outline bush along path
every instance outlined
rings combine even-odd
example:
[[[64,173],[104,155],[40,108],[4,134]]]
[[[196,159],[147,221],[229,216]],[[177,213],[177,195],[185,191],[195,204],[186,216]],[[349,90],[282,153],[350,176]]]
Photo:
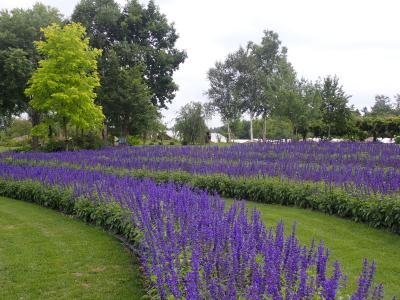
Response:
[[[139,299],[145,294],[141,282],[139,269],[132,256],[121,244],[118,240],[96,227],[90,226],[54,211],[26,202],[0,197],[0,299],[127,299]]]
[[[86,161],[88,153],[82,151],[77,154],[68,153],[68,163],[59,156],[64,153],[4,153],[0,154],[0,161],[6,164],[20,165],[65,167],[77,169],[96,170],[122,175],[127,175],[139,178],[150,178],[158,182],[167,182],[171,181],[181,184],[188,184],[196,188],[205,189],[212,193],[215,192],[224,197],[237,199],[241,199],[268,204],[278,204],[310,209],[364,223],[372,227],[385,229],[400,235],[400,202],[398,193],[390,194],[362,194],[352,193],[338,186],[326,184],[322,182],[298,181],[286,178],[274,177],[233,177],[226,174],[217,173],[213,174],[201,174],[191,173],[179,170],[169,170],[131,169],[111,167],[107,166],[107,162],[101,162],[105,164],[91,164]]]
[[[0,169],[0,194],[54,208],[121,233],[135,244],[146,277],[149,296],[156,299],[259,299],[264,298],[283,299],[334,299],[347,296],[353,299],[384,299],[384,284],[373,284],[376,264],[365,260],[355,290],[349,292],[345,286],[346,280],[338,261],[329,261],[329,250],[325,248],[323,242],[315,242],[309,247],[302,246],[296,237],[295,231],[285,237],[283,223],[279,223],[275,230],[267,229],[261,220],[258,210],[253,210],[249,219],[243,204],[235,203],[226,211],[224,200],[200,190],[194,190],[189,186],[170,183],[159,185],[150,179],[140,180],[127,176],[120,176],[94,171],[60,168],[2,165]]]

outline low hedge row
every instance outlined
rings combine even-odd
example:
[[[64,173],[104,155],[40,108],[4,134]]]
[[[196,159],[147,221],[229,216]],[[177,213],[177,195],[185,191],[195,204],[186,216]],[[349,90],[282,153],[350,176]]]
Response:
[[[166,182],[170,181],[183,184],[188,184],[194,187],[207,190],[211,193],[215,192],[224,197],[240,199],[269,204],[278,204],[306,208],[368,224],[373,227],[386,229],[400,235],[400,199],[398,195],[379,195],[357,196],[350,194],[339,187],[328,187],[325,183],[301,182],[273,177],[232,177],[222,174],[202,175],[179,171],[158,171],[143,169],[115,169],[99,165],[85,168],[142,178],[150,178],[158,182]],[[10,163],[19,164],[60,166],[59,162],[35,162],[34,161],[6,161]],[[75,164],[60,164],[65,167],[80,168],[83,166]]]
[[[111,201],[109,203],[95,202],[84,197],[74,198],[71,189],[65,189],[55,186],[45,186],[39,182],[28,180],[20,181],[16,181],[0,179],[0,196],[2,196],[34,203],[57,210],[65,214],[73,216],[88,223],[99,226],[110,232],[123,238],[125,241],[134,246],[136,245],[139,232],[132,224],[129,212],[125,210],[115,202]]]
[[[328,188],[325,184],[308,182],[298,182],[284,179],[267,177],[251,178],[236,178],[221,174],[205,175],[195,175],[183,172],[169,171],[154,171],[142,170],[133,170],[117,171],[119,173],[141,178],[151,178],[159,182],[165,182],[170,181],[189,184],[196,188],[205,189],[212,193],[215,192],[224,197],[239,199],[243,199],[261,203],[294,206],[301,208],[306,208],[368,224],[373,227],[386,229],[395,233],[400,234],[400,199],[393,196],[371,195],[364,199],[350,194],[338,187]],[[109,168],[108,171],[115,171]]]

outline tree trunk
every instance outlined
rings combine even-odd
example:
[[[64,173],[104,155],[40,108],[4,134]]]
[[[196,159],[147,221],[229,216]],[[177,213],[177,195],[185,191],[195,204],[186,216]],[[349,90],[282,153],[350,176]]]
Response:
[[[253,120],[254,116],[252,112],[250,115],[250,140],[252,143],[254,139],[253,134]]]
[[[49,139],[52,139],[53,135],[53,130],[52,125],[49,125],[48,130],[48,135]]]
[[[128,129],[128,125],[124,123],[122,123],[121,128],[119,140],[119,144],[125,145],[126,144],[127,144]]]
[[[32,127],[36,126],[40,124],[40,113],[37,111],[33,109],[30,109],[29,114],[32,125]],[[32,136],[31,145],[33,149],[37,149],[39,146],[39,137],[37,136]]]
[[[331,126],[329,123],[328,128],[328,140],[330,140],[331,132]]]
[[[373,131],[373,142],[376,142],[377,140],[377,132],[375,131]]]
[[[228,136],[228,140],[227,141],[228,143],[231,142],[231,135],[230,124],[228,120],[227,124]]]
[[[108,132],[108,126],[105,122],[103,125],[102,132],[102,138],[104,142],[107,142]]]
[[[266,142],[267,128],[267,117],[264,113],[263,120],[263,142]]]
[[[64,134],[65,144],[66,150],[67,152],[69,148],[68,145],[68,131],[67,124],[67,120],[64,116],[63,121],[63,136]]]

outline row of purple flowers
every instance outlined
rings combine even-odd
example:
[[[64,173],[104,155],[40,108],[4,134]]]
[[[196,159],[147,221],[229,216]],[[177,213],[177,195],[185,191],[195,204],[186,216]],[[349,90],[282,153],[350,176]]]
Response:
[[[291,143],[263,143],[239,145],[224,147],[178,147],[156,146],[109,148],[99,151],[80,151],[72,153],[65,152],[59,153],[9,153],[1,154],[0,158],[10,157],[14,160],[44,161],[52,161],[76,164],[83,166],[100,166],[116,168],[133,169],[165,170],[170,171],[179,170],[195,174],[212,174],[221,173],[233,176],[266,176],[286,178],[301,181],[323,182],[329,186],[336,185],[352,191],[357,190],[364,195],[373,193],[388,194],[398,193],[400,189],[400,147],[396,145],[351,143],[322,143],[295,142]]]
[[[210,195],[203,191],[193,190],[189,187],[170,183],[158,185],[150,179],[140,180],[127,176],[120,176],[94,171],[32,166],[22,166],[0,163],[0,177],[4,180],[22,181],[29,180],[36,181],[49,188],[56,186],[73,191],[73,200],[83,196],[97,204],[114,202],[130,212],[132,224],[141,231],[138,240],[139,257],[145,271],[146,277],[160,299],[170,299],[171,295],[176,299],[313,299],[318,296],[327,299],[334,299],[340,295],[344,296],[345,277],[341,271],[339,262],[329,262],[329,252],[321,241],[317,246],[313,241],[310,247],[302,246],[293,231],[289,236],[284,236],[284,225],[279,222],[275,230],[266,228],[257,210],[247,211],[242,203],[237,202],[227,209],[223,200],[218,195]],[[383,299],[383,285],[372,286],[375,269],[375,264],[369,264],[365,259],[362,273],[351,299]]]

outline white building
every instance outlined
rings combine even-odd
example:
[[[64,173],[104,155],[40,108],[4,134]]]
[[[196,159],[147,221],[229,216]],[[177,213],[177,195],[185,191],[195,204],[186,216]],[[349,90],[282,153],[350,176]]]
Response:
[[[224,136],[218,133],[212,133],[210,134],[211,136],[211,142],[216,143],[225,143],[227,142],[227,138]]]

